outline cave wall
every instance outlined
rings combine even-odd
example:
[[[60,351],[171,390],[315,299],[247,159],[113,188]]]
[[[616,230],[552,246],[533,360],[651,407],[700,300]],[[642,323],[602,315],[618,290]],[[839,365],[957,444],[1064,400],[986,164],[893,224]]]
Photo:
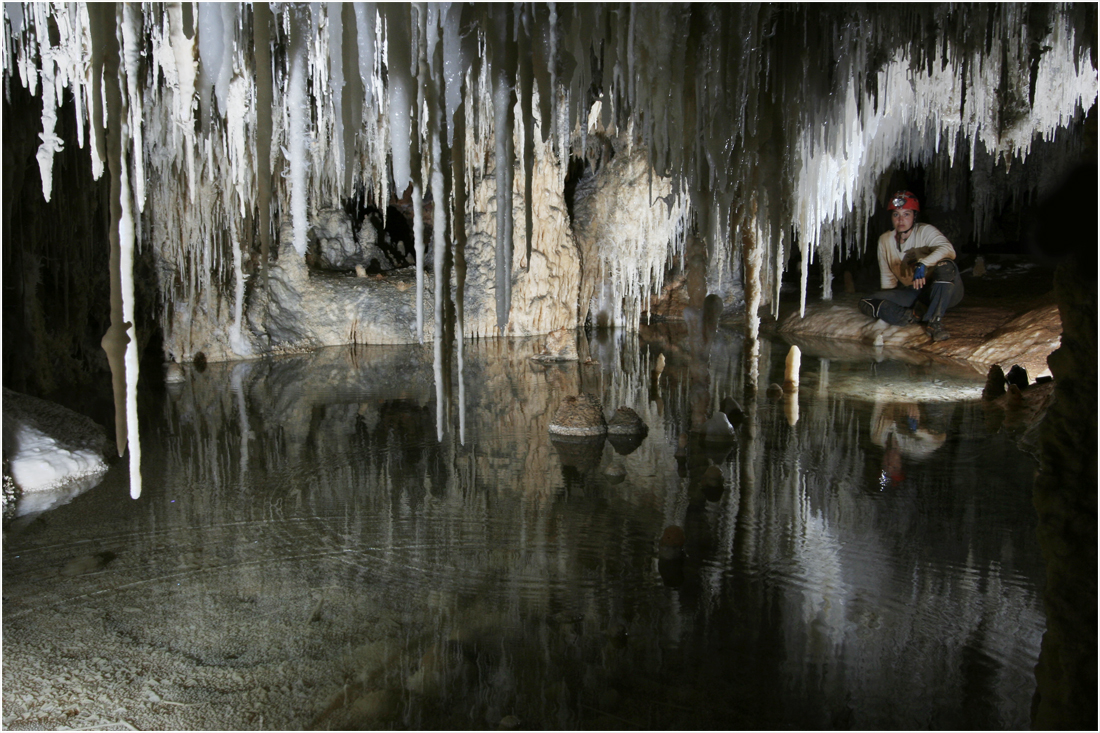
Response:
[[[1044,594],[1047,622],[1036,672],[1037,687],[1031,716],[1036,729],[1095,729],[1097,725],[1097,338],[1097,250],[1093,228],[1097,197],[1097,165],[1095,143],[1085,161],[1040,208],[1040,227],[1032,233],[1034,246],[1058,262],[1055,279],[1055,293],[1063,325],[1062,344],[1047,360],[1055,380],[1055,399],[1042,426],[1040,469],[1035,482],[1034,502],[1038,517],[1038,534],[1046,565],[1047,580]]]
[[[108,212],[108,180],[93,181],[86,151],[76,145],[75,121],[71,100],[60,109],[59,131],[66,144],[54,166],[56,188],[50,201],[44,200],[36,156],[40,138],[34,133],[41,120],[41,104],[19,85],[12,85],[3,102],[3,385],[20,392],[49,397],[73,405],[74,388],[85,387],[108,367],[99,341],[109,325]]]

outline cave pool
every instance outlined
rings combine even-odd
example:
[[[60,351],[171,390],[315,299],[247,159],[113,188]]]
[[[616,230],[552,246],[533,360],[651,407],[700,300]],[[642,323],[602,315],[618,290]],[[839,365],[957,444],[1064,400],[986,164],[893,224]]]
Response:
[[[127,460],[116,461],[102,484],[49,512],[19,520],[5,531],[3,555],[3,722],[5,728],[198,729],[404,728],[493,729],[1027,728],[1043,620],[1043,571],[1030,495],[1036,463],[982,406],[978,370],[850,345],[803,346],[801,387],[795,397],[773,399],[764,388],[781,380],[788,343],[762,341],[760,390],[745,398],[742,336],[722,328],[707,338],[653,325],[639,334],[600,331],[580,340],[580,361],[545,364],[531,360],[539,339],[467,341],[462,366],[435,377],[432,345],[328,348],[310,354],[180,369],[171,383],[145,372],[141,396],[142,494],[130,500]],[[650,428],[642,442],[552,443],[547,425],[561,399],[580,390],[599,395],[609,417],[620,404],[634,408]],[[735,440],[721,445],[680,437],[732,395],[745,411]],[[683,553],[659,550],[658,541],[669,524],[684,528]],[[710,465],[722,471],[721,485],[701,479]]]

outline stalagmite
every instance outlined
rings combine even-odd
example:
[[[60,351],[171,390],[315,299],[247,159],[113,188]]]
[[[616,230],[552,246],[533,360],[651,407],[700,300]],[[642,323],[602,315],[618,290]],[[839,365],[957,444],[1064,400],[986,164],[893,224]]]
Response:
[[[801,357],[801,351],[797,345],[792,345],[786,357],[783,387],[785,392],[797,392],[799,385],[799,377]]]
[[[759,385],[759,363],[760,355],[759,326],[760,322],[759,313],[762,296],[761,290],[763,250],[756,237],[747,228],[742,232],[743,242],[742,248],[746,309],[746,338],[744,355],[746,380],[745,389],[749,395],[755,394]]]

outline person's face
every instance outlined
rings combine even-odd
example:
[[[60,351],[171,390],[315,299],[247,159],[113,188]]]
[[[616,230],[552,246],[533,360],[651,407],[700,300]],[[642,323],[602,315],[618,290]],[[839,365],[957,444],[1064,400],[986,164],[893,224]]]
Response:
[[[897,209],[891,212],[894,230],[899,233],[904,233],[912,229],[915,221],[915,212],[911,209]]]

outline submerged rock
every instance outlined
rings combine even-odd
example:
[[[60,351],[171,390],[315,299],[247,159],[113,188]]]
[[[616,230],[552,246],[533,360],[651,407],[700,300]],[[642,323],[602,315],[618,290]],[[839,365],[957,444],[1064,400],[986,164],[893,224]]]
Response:
[[[71,560],[61,569],[60,574],[63,576],[70,577],[99,571],[103,569],[112,561],[117,557],[113,552],[107,551],[78,557]]]
[[[718,501],[725,489],[725,478],[717,465],[712,465],[707,468],[702,477],[700,483],[704,498],[709,501]]]
[[[588,394],[566,396],[553,417],[548,431],[553,435],[580,437],[605,436],[609,430],[603,414],[601,402],[595,396]]]
[[[520,729],[522,722],[516,715],[507,715],[502,718],[499,723],[497,729],[511,731]]]
[[[604,469],[604,474],[608,481],[613,484],[622,483],[626,477],[626,469],[620,461],[615,460]]]
[[[720,489],[724,488],[725,479],[719,467],[714,465],[707,467],[701,479],[701,483],[704,488],[716,488]]]
[[[612,446],[617,454],[625,456],[629,455],[638,449],[644,440],[644,436],[636,435],[621,435],[609,434],[606,439]]]

